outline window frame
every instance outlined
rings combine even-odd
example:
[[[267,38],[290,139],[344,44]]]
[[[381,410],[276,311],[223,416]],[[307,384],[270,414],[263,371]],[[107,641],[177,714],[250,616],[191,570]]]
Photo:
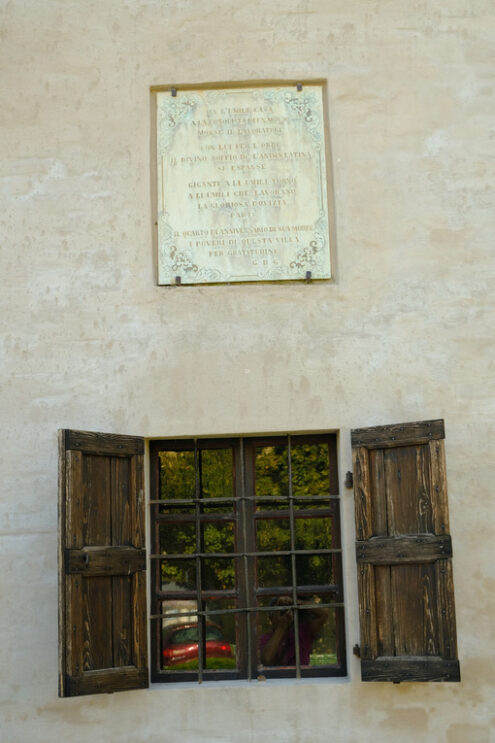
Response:
[[[149,441],[150,483],[150,595],[151,681],[156,682],[169,682],[224,680],[251,680],[261,674],[268,678],[340,677],[347,675],[343,589],[342,554],[337,446],[337,434],[333,432],[320,432],[313,434],[284,434],[229,437],[214,437],[157,439]],[[244,570],[233,590],[221,591],[191,590],[200,605],[198,628],[200,645],[207,611],[201,601],[206,597],[221,593],[222,598],[234,599],[236,606],[232,611],[238,615],[237,631],[242,649],[238,655],[238,668],[231,670],[166,671],[161,668],[162,601],[166,598],[161,588],[159,530],[160,516],[160,451],[194,451],[196,489],[195,496],[196,522],[200,511],[199,478],[199,454],[202,450],[232,448],[233,464],[233,511],[222,514],[226,519],[232,517],[240,544],[235,549],[236,574],[239,578],[241,562]],[[253,539],[256,521],[262,518],[284,518],[291,512],[291,531],[293,535],[294,513],[293,504],[304,496],[294,496],[290,485],[287,513],[283,510],[279,516],[269,509],[253,509],[256,495],[254,469],[256,447],[284,445],[288,447],[288,462],[292,444],[327,443],[330,477],[328,495],[319,497],[327,501],[328,507],[321,510],[323,516],[331,518],[332,544],[326,552],[332,555],[333,584],[322,586],[291,586],[296,614],[301,612],[299,600],[304,593],[308,600],[318,590],[329,598],[322,605],[331,609],[335,616],[335,625],[337,664],[304,668],[296,661],[296,667],[257,667],[256,631],[257,612],[269,610],[258,605],[259,598],[287,594],[287,587],[256,587],[252,567],[259,552]],[[297,552],[292,539],[290,553],[292,562]],[[181,522],[179,518],[167,516],[167,523]],[[167,597],[178,598],[168,592]],[[194,559],[201,557],[195,552]],[[247,524],[247,531],[241,526]]]

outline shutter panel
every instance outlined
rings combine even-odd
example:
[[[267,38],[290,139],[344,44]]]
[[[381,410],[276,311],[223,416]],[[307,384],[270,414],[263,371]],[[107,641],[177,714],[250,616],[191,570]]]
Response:
[[[135,437],[64,430],[60,432],[59,515],[60,539],[59,562],[59,594],[60,696],[72,696],[148,687],[146,604],[146,571],[143,458],[144,454],[144,439]]]
[[[357,542],[356,547],[361,636],[361,668],[363,681],[460,681],[460,674],[457,656],[453,582],[451,560],[452,551],[449,533],[443,419],[352,430],[351,437],[353,452],[354,487]]]

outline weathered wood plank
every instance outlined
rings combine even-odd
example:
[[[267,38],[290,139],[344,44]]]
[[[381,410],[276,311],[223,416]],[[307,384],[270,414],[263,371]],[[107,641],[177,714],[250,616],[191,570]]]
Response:
[[[353,431],[353,460],[354,466],[358,577],[363,680],[414,681],[444,680],[458,681],[460,677],[456,651],[454,602],[451,561],[452,547],[448,529],[448,513],[442,420]]]
[[[132,620],[131,604],[132,596],[132,576],[128,575],[126,576],[114,576],[112,579],[112,647],[113,651],[112,666],[117,667],[129,666],[134,664]]]
[[[65,554],[66,564],[66,572],[70,574],[75,573],[81,573],[87,576],[94,576],[127,575],[146,568],[146,550],[125,546],[123,547],[86,547],[76,550],[66,550]]]
[[[75,677],[67,676],[65,682],[67,690],[67,696],[74,696],[98,693],[111,693],[130,689],[145,688],[148,686],[148,673],[147,669],[138,669],[133,666],[120,668],[90,671],[86,672],[82,677]]]
[[[444,441],[439,441],[432,441],[429,443],[431,476],[431,489],[433,496],[433,520],[435,533],[440,534],[450,533],[449,522],[447,487],[447,480]]]
[[[65,696],[66,650],[67,620],[67,610],[65,598],[65,566],[64,551],[66,544],[66,471],[65,438],[64,432],[59,429],[58,436],[58,558],[58,594],[59,598],[58,605],[58,663],[59,685],[58,693],[60,697]]]
[[[132,545],[132,514],[131,501],[135,491],[134,483],[131,480],[131,457],[114,457],[111,458],[111,512],[112,516],[111,533],[111,545]]]
[[[356,531],[360,539],[368,539],[373,533],[373,512],[371,500],[371,491],[369,455],[365,447],[353,449],[354,494]],[[374,586],[374,571],[371,565],[360,565],[358,571],[358,584],[360,620],[361,650],[362,658],[373,658],[377,653],[376,612],[376,604]]]
[[[429,458],[429,449],[426,445],[414,446],[407,445],[391,449],[384,450],[385,487],[387,495],[387,514],[388,534],[393,535],[419,533],[434,533],[433,526]]]
[[[144,453],[144,439],[139,437],[111,434],[97,433],[85,431],[64,430],[66,450],[78,450],[99,455],[109,454],[115,456],[126,456]]]
[[[353,449],[354,492],[356,530],[359,539],[367,539],[373,535],[373,528],[372,517],[373,511],[371,501],[371,491],[368,455],[366,448]]]
[[[451,560],[448,559],[439,561],[436,565],[437,575],[438,606],[437,607],[441,641],[441,650],[443,657],[450,659],[456,659],[457,657],[456,623],[454,597],[453,571]]]
[[[60,693],[65,696],[148,686],[146,603],[143,458],[143,441],[139,438],[139,447],[128,438],[64,431],[60,435],[61,466],[60,511],[62,540],[60,549],[61,579],[61,615],[64,628],[60,658]]]
[[[358,591],[360,599],[359,604],[361,656],[364,659],[370,659],[376,656],[378,651],[378,639],[376,629],[376,602],[374,586],[374,568],[370,565],[363,564],[358,567]]]
[[[83,478],[83,456],[81,452],[75,451],[67,451],[65,454],[66,466],[66,504],[65,515],[66,517],[64,534],[65,536],[64,547],[73,548],[80,548],[84,545],[81,524],[84,517],[84,508],[83,499],[84,495]]]
[[[386,565],[408,563],[421,563],[430,562],[452,556],[452,547],[450,535],[437,536],[430,534],[411,534],[394,537],[373,537],[367,540],[360,540],[356,542],[356,558],[358,563],[363,562],[379,565]]]
[[[376,615],[377,653],[392,655],[394,651],[392,613],[390,609],[391,605],[391,582],[390,567],[376,565],[374,569]],[[384,461],[384,451],[380,449],[368,450],[370,473],[370,488],[374,506],[372,510],[372,526],[373,534],[380,535],[387,535],[388,531],[387,518],[387,500]]]
[[[82,543],[85,547],[89,545],[102,546],[112,544],[112,487],[111,470],[112,458],[108,456],[99,456],[83,453],[82,509],[80,509],[78,522],[72,524],[72,529],[82,530]]]
[[[84,672],[112,667],[113,662],[112,641],[112,583],[110,577],[100,577],[83,578],[83,624]]]
[[[138,668],[145,669],[147,674],[148,654],[147,631],[146,573],[144,571],[135,573],[132,577],[131,610],[132,616],[132,645],[134,662]]]
[[[421,566],[421,572],[423,615],[423,631],[422,644],[424,654],[428,656],[434,656],[441,655],[444,659],[449,657],[442,654],[440,638],[441,636],[438,618],[438,595],[436,578],[437,572],[437,565],[428,563]]]
[[[441,658],[427,658],[423,657],[416,659],[410,657],[406,658],[382,656],[373,660],[362,660],[361,665],[362,681],[416,682],[429,681],[455,682],[460,681],[460,673],[459,662],[455,660],[445,660]]]
[[[65,673],[71,675],[77,676],[83,673],[84,663],[84,645],[83,630],[84,612],[83,589],[83,578],[79,575],[66,576],[65,580],[66,586],[66,597],[67,609],[65,646],[66,644],[66,664]]]
[[[131,507],[131,543],[136,547],[145,547],[146,542],[145,519],[145,504],[144,481],[144,457],[141,455],[131,457],[130,466],[129,478],[131,489],[130,499]]]
[[[436,420],[422,421],[354,429],[351,432],[351,443],[352,447],[358,447],[365,446],[369,448],[377,448],[393,447],[406,444],[415,444],[426,443],[433,439],[440,439],[444,438],[444,422],[441,418]]]

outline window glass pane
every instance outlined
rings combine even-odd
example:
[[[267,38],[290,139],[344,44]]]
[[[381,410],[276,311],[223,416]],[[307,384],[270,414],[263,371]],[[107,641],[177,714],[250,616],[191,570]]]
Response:
[[[257,550],[261,552],[268,551],[277,551],[290,550],[290,523],[289,519],[256,519],[256,534]]]
[[[257,560],[257,574],[259,587],[277,587],[292,586],[291,558],[289,554],[281,556],[259,557]]]
[[[327,615],[324,623],[312,643],[309,658],[309,665],[313,667],[317,666],[334,665],[337,663],[336,650],[335,609],[326,609]],[[301,611],[301,617],[303,622],[309,620],[303,615],[310,614],[310,611]]]
[[[288,450],[286,446],[266,446],[256,448],[255,457],[255,483],[256,497],[288,497],[289,492],[288,471]],[[277,506],[276,504],[267,506],[266,503],[259,506],[265,508],[288,507],[283,505]]]
[[[333,555],[296,555],[296,567],[297,583],[299,586],[306,585],[327,585],[333,583],[333,571],[332,567],[333,559]]]
[[[329,468],[335,460],[335,437],[296,435],[290,438],[279,436],[242,440],[198,440],[196,460],[191,440],[159,442],[152,451],[152,472],[159,472],[158,497],[171,505],[151,503],[152,563],[155,567],[152,600],[154,637],[154,679],[198,679],[198,663],[201,656],[205,678],[244,678],[257,668],[250,668],[250,652],[257,656],[258,672],[269,677],[296,677],[296,653],[299,645],[302,675],[341,675],[346,672],[342,611],[324,604],[342,600],[337,580],[341,578],[341,554],[320,554],[339,545],[339,501],[330,495],[330,487],[337,491],[337,473]],[[270,638],[282,621],[284,632],[275,642],[281,646],[269,649]],[[198,626],[204,643],[198,646]],[[337,651],[342,663],[337,665]]]
[[[193,499],[195,496],[195,476],[194,455],[194,451],[159,451],[160,475],[160,499]]]
[[[204,545],[204,552],[231,553],[234,551],[234,522],[223,522],[207,523],[202,525]]]
[[[316,443],[314,444],[292,444],[291,448],[292,460],[292,470],[293,492],[293,496],[303,496],[328,495],[330,491],[328,443]]]
[[[257,634],[258,662],[260,666],[296,666],[295,616],[296,610],[289,595],[262,601],[260,605],[269,606],[271,611],[257,612]],[[299,655],[301,666],[313,666],[336,664],[335,632],[335,623],[334,610],[319,606],[320,597],[315,596],[308,599],[300,599],[297,610],[298,616]],[[305,604],[312,604],[312,608],[304,609],[300,608]]]
[[[196,552],[196,526],[194,522],[174,522],[172,523],[162,523],[159,527],[159,548],[161,554],[190,554]]]
[[[176,560],[172,559],[162,561],[160,566],[161,586],[162,591],[194,590],[196,587],[196,562],[194,559]]]
[[[197,645],[197,628],[198,618],[196,613],[191,613],[190,615],[178,616],[168,618],[162,622],[161,652],[161,665],[162,669],[175,671],[186,670],[191,661],[196,661],[196,669],[198,652]]]
[[[205,449],[200,452],[201,462],[201,494],[204,499],[211,498],[233,498],[233,453],[231,448],[226,449]]]
[[[328,549],[332,548],[331,527],[331,520],[328,518],[306,518],[296,519],[294,524],[295,532],[295,548],[298,550],[305,550]]]
[[[239,620],[237,613],[216,614],[207,615],[206,622],[206,670],[231,670],[237,668],[238,664],[237,658],[238,654],[237,638],[239,634]],[[208,601],[206,611],[212,610],[217,611],[222,608],[228,609],[235,608],[234,603],[230,601]]]
[[[203,567],[203,589],[208,591],[219,590],[231,590],[235,588],[235,564],[233,559],[215,558],[207,558],[202,561]]]
[[[164,616],[161,621],[163,630],[180,625],[188,625],[197,621],[197,603],[195,599],[169,599],[161,601],[161,611]]]

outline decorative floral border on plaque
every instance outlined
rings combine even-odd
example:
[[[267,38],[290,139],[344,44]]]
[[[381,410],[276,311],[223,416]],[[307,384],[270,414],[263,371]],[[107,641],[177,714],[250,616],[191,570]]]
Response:
[[[183,283],[209,283],[250,280],[267,281],[304,279],[308,271],[317,279],[326,272],[325,257],[329,250],[329,232],[326,208],[327,204],[326,177],[322,163],[325,155],[321,101],[314,93],[304,88],[300,91],[287,86],[268,88],[253,86],[253,90],[247,89],[242,91],[258,100],[261,95],[266,102],[272,104],[283,104],[288,120],[294,124],[299,124],[309,136],[315,153],[315,166],[320,171],[314,175],[321,185],[319,215],[310,235],[305,235],[305,242],[288,263],[270,266],[264,271],[257,267],[256,279],[243,279],[233,274],[227,275],[218,269],[199,264],[189,251],[177,247],[174,229],[166,219],[165,214],[159,211],[160,229],[160,274],[169,278],[168,283],[174,283],[176,276],[180,276]],[[196,93],[179,92],[178,96],[164,99],[158,107],[157,163],[161,179],[161,158],[171,147],[175,134],[180,126],[192,120],[198,104],[202,102],[214,102],[225,94],[225,89],[204,90],[201,96]]]

